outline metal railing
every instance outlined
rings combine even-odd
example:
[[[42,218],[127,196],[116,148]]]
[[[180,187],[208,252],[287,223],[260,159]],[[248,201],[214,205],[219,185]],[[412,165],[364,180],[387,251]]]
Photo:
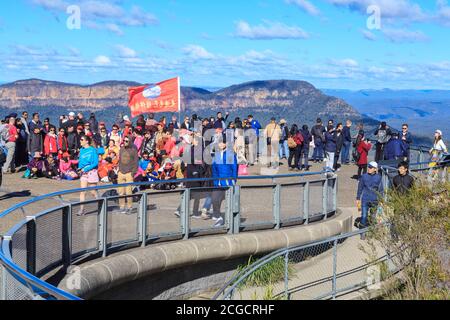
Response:
[[[0,257],[0,299],[79,299],[56,288],[58,273],[66,274],[72,265],[133,247],[144,246],[157,242],[183,239],[212,234],[234,234],[254,230],[278,229],[287,226],[306,224],[328,218],[337,212],[337,177],[323,172],[269,176],[241,177],[238,185],[224,188],[186,188],[171,190],[142,190],[131,195],[120,196],[113,191],[125,187],[142,188],[200,182],[206,183],[224,179],[204,179],[176,180],[168,182],[140,183],[102,186],[64,191],[36,197],[12,207],[0,214],[0,221],[10,218],[21,219],[1,238]],[[211,221],[196,219],[199,202],[212,200],[220,204],[220,213],[224,220],[223,225],[213,227]],[[77,195],[82,192],[88,194],[94,191],[97,195],[101,191],[107,191],[102,195],[80,202]],[[119,210],[119,204],[127,201],[133,205],[131,211],[124,213]],[[83,214],[77,215],[82,208]]]
[[[213,298],[213,300],[248,300],[252,299],[291,300],[310,300],[335,299],[340,296],[348,294],[370,285],[377,286],[377,276],[374,272],[382,263],[391,274],[398,271],[391,262],[389,255],[381,253],[373,262],[367,262],[364,254],[358,250],[358,244],[361,236],[369,231],[365,229],[315,242],[310,244],[280,249],[266,256],[237,274],[220,289]],[[267,268],[271,264],[278,264],[279,277],[270,281],[263,287],[254,284],[252,277],[263,268]],[[378,274],[382,278],[382,274]]]
[[[370,228],[358,231],[305,245],[280,249],[262,258],[239,272],[220,289],[212,299],[217,300],[235,300],[261,299],[265,297],[269,299],[294,299],[298,300],[305,299],[311,300],[316,299],[335,299],[341,295],[347,294],[378,284],[367,280],[373,280],[374,267],[383,264],[391,275],[399,271],[388,254],[379,251],[377,258],[368,263],[358,246],[364,245],[358,239],[369,232]],[[270,269],[269,264],[282,264],[285,272],[278,280],[268,283],[265,288],[257,285],[252,281],[256,274],[265,268]],[[448,170],[450,166],[450,161],[442,161],[433,168],[429,168],[430,162],[421,162],[410,165],[410,173],[420,180],[422,174],[429,176],[432,170],[440,170],[446,174],[445,179],[449,179]],[[381,166],[382,182],[385,190],[391,189],[393,177],[398,174],[398,169],[390,166]]]

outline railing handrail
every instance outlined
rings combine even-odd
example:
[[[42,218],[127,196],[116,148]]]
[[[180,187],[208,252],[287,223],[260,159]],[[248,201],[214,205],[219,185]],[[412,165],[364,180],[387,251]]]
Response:
[[[292,246],[284,248],[279,249],[267,255],[260,259],[255,263],[245,268],[225,284],[215,295],[211,300],[217,300],[221,295],[226,296],[234,290],[244,280],[252,273],[260,267],[277,258],[293,251],[303,250],[312,247],[344,239],[363,234],[368,232],[370,228],[359,230],[335,236],[325,239],[312,242],[307,244]],[[233,284],[234,284],[228,291],[227,288]]]
[[[4,265],[5,269],[18,281],[31,288],[36,288],[43,291],[36,293],[36,290],[30,290],[38,296],[43,294],[53,296],[58,299],[80,300],[81,299],[66,292],[64,292],[40,279],[20,267],[14,262],[9,249],[13,235],[22,227],[28,223],[28,216],[27,219],[22,220],[7,232],[4,238],[0,243],[0,265]],[[184,179],[165,181],[161,181],[137,183],[132,183],[117,185],[111,185],[97,186],[83,189],[81,188],[61,191],[45,195],[39,196],[16,205],[4,211],[0,215],[0,219],[8,215],[17,210],[34,203],[51,198],[82,192],[116,189],[121,187],[134,186],[147,186],[170,183],[178,184],[183,183],[219,181],[234,179],[237,178],[202,178],[200,179]],[[280,185],[284,183],[275,182],[276,179],[287,178],[294,178],[321,175],[331,171],[327,169],[320,172],[275,175],[271,176],[252,176],[238,177],[238,180],[272,180],[273,186]],[[66,203],[61,199],[62,204],[56,207],[31,215],[36,218],[63,208],[73,205],[72,201]],[[311,181],[300,181],[299,184],[315,182],[322,182],[328,180],[332,180],[336,178],[325,177],[323,179]],[[233,186],[211,186],[203,188],[213,189],[222,188],[226,189]]]
[[[236,179],[235,177],[223,178],[209,178],[187,179],[181,179],[165,181],[159,181],[134,183],[120,184],[115,185],[111,184],[85,188],[80,188],[65,190],[43,195],[38,196],[15,205],[7,209],[0,213],[0,219],[3,218],[12,212],[28,205],[51,198],[82,192],[97,191],[115,189],[119,188],[147,186],[157,185],[170,183],[171,184],[176,184],[198,182],[211,182],[216,181],[239,180],[260,180],[290,178],[312,176],[324,174],[332,172],[328,169],[318,172],[313,172],[294,174],[286,174],[270,176],[240,176]],[[219,186],[215,188],[226,188],[226,186]],[[214,186],[210,187],[214,189]]]

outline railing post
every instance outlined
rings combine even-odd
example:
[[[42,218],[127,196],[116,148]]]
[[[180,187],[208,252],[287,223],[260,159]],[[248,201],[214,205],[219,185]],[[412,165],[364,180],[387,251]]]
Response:
[[[62,231],[62,239],[63,243],[62,244],[63,266],[64,270],[67,271],[71,264],[72,254],[72,205],[69,205],[63,208]]]
[[[26,228],[26,258],[27,272],[33,275],[36,275],[36,222],[34,216],[26,216],[27,221]]]
[[[226,192],[225,202],[226,202],[225,221],[228,228],[228,234],[233,234],[234,232],[234,215],[233,194],[233,187],[232,187],[226,190]]]
[[[7,273],[6,268],[4,268],[0,263],[0,277],[1,281],[0,286],[0,301],[6,300],[7,295],[6,294],[6,279]],[[1,245],[1,241],[0,243]]]
[[[322,209],[324,216],[323,220],[327,220],[328,216],[328,212],[327,208],[328,202],[328,178],[327,178],[323,181],[322,188],[323,188],[322,193]]]
[[[304,186],[303,203],[303,207],[305,224],[309,224],[309,195],[310,187],[310,183],[308,180]]]
[[[142,195],[138,213],[139,236],[138,239],[141,243],[141,247],[145,247],[146,246],[147,238],[147,220],[148,214],[147,216],[148,199],[148,195],[145,191]]]
[[[285,299],[288,300],[289,300],[289,251],[286,251],[284,262],[285,262],[285,276],[284,274],[285,282]]]
[[[332,290],[333,300],[337,299],[336,298],[337,284],[337,247],[338,241],[337,238],[334,242],[333,255],[333,271]]]
[[[104,199],[98,199],[101,201],[100,210],[99,220],[98,231],[99,247],[99,251],[102,252],[102,257],[106,257],[107,255],[107,198],[102,198]]]
[[[233,233],[235,234],[239,234],[240,232],[240,225],[241,221],[240,210],[240,190],[241,190],[240,186],[234,186],[233,191],[233,222],[232,220],[233,226]]]
[[[281,223],[280,211],[281,203],[281,186],[282,185],[278,184],[274,187],[273,192],[273,213],[274,219],[275,229],[280,229]]]
[[[333,210],[336,215],[337,209],[337,201],[338,183],[338,177],[334,178],[333,193]]]
[[[190,231],[190,216],[189,212],[190,194],[190,189],[185,189],[182,195],[180,213],[180,218],[182,225],[182,230],[184,237],[183,236],[184,241],[189,239]]]

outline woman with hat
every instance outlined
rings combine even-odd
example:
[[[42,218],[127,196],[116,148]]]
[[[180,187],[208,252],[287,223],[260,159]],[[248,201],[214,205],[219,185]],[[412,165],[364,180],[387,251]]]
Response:
[[[432,182],[437,175],[439,170],[438,164],[439,162],[442,158],[444,154],[448,152],[447,146],[445,144],[443,140],[443,135],[441,130],[436,130],[435,133],[433,148],[429,151],[431,158],[429,177],[429,181]]]

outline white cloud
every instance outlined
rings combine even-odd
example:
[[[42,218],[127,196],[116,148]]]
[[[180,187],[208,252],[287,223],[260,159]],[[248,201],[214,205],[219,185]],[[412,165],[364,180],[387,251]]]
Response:
[[[350,68],[354,68],[359,66],[359,64],[356,60],[352,59],[344,59],[340,60],[332,59],[331,61],[330,59],[330,64],[335,66],[342,67]]]
[[[116,45],[115,47],[118,52],[119,56],[119,57],[126,58],[135,58],[137,55],[136,51],[132,49],[122,45]]]
[[[403,19],[409,21],[419,21],[423,20],[427,18],[427,16],[419,5],[408,0],[326,0],[336,6],[348,8],[349,10],[356,11],[362,14],[367,15],[367,8],[370,6],[375,5],[379,7],[381,11],[382,18],[393,19]]]
[[[396,43],[403,43],[424,42],[429,40],[429,39],[427,35],[420,31],[411,31],[404,29],[386,29],[386,28],[382,30],[382,31],[386,38],[390,41]]]
[[[444,25],[442,26],[450,27],[450,7],[448,4],[447,0],[438,0],[437,3],[438,10],[434,18],[439,24]]]
[[[182,51],[188,56],[193,59],[196,60],[209,60],[214,58],[215,56],[204,48],[198,45],[189,45],[185,47],[184,47]]]
[[[83,21],[81,25],[91,29],[100,30],[106,30],[122,36],[124,33],[120,26],[133,27],[143,27],[151,25],[158,25],[160,20],[153,14],[148,12],[137,6],[132,6],[129,11],[124,8],[122,0],[107,1],[103,0],[73,0],[69,1],[59,0],[31,0],[33,4],[41,7],[55,14],[66,14],[66,10],[69,5],[79,5]]]
[[[117,25],[113,23],[109,23],[105,24],[105,29],[113,33],[114,33],[119,36],[123,36],[124,34],[124,33],[121,28]]]
[[[376,35],[371,32],[367,30],[362,30],[362,35],[363,33],[364,38],[370,41],[375,41],[376,39]]]
[[[42,65],[38,67],[40,70],[45,71],[49,70],[49,67],[46,65]]]
[[[102,66],[106,66],[111,64],[111,59],[108,57],[103,55],[99,55],[101,56],[97,56],[94,60],[94,63],[97,65]]]
[[[236,26],[236,30],[235,35],[238,37],[254,40],[261,40],[284,39],[305,39],[309,38],[309,34],[302,29],[298,27],[294,26],[288,26],[282,23],[278,22],[266,22],[265,25],[252,26],[248,23],[244,21],[239,21]]]
[[[320,10],[310,2],[307,0],[285,0],[286,3],[295,5],[301,9],[302,10],[311,15],[316,16],[320,15]]]

